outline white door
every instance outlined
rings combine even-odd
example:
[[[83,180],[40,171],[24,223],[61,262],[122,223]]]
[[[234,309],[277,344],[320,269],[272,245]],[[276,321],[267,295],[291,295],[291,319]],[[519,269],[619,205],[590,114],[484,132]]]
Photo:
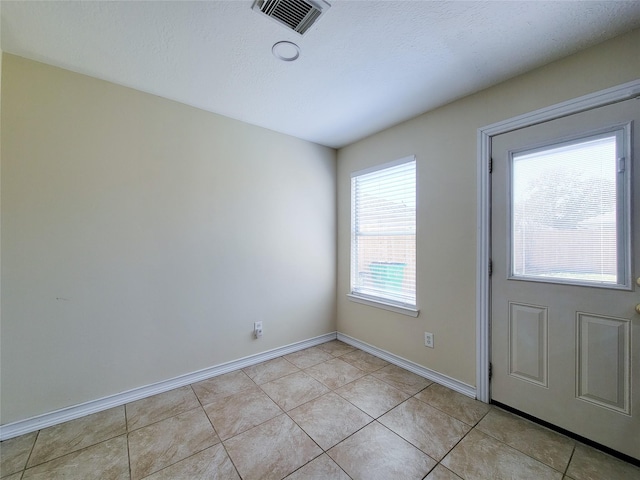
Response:
[[[491,280],[491,399],[640,460],[640,315],[634,309],[640,302],[639,280],[640,198],[640,177],[640,100],[633,99],[496,136],[492,139],[491,252],[493,270]]]

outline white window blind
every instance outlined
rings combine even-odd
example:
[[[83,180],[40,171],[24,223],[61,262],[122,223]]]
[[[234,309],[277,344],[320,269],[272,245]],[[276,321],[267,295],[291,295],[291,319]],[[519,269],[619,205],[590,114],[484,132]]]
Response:
[[[584,138],[572,142],[514,154],[512,158],[512,205],[511,214],[512,276],[542,278],[565,283],[586,283],[619,285],[624,283],[626,249],[624,232],[629,228],[624,225],[624,199],[621,188],[625,184],[617,178],[624,174],[622,143],[622,130]]]
[[[352,201],[351,272],[351,294],[410,307],[416,306],[416,164],[415,157],[411,156],[371,169],[353,173],[351,181]]]

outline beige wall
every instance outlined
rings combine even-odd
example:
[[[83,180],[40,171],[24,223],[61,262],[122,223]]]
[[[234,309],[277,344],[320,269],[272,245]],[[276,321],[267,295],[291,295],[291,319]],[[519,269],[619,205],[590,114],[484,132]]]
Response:
[[[2,222],[1,424],[8,423],[142,386],[288,344],[335,331],[336,201],[335,151],[317,145],[112,84],[6,54],[2,72]],[[253,321],[264,320],[264,338],[252,339]]]
[[[640,78],[640,29],[628,34],[450,104],[339,150],[338,163],[338,331],[471,385],[475,385],[476,315],[476,206],[477,190],[476,169],[477,155],[476,148],[477,128],[563,101]],[[350,218],[349,173],[412,154],[417,156],[418,190],[418,303],[421,313],[416,319],[349,301],[346,296],[349,290],[349,262]],[[423,331],[435,333],[435,349],[424,348]]]

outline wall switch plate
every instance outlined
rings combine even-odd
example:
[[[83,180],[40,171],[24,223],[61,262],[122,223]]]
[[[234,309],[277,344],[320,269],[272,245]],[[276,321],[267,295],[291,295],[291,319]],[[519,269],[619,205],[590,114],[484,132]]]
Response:
[[[263,333],[263,330],[262,321],[257,321],[259,322],[254,322],[254,334],[255,338],[259,338],[262,337]]]
[[[434,337],[433,333],[425,332],[424,335],[424,340],[425,346],[430,348],[434,348]]]

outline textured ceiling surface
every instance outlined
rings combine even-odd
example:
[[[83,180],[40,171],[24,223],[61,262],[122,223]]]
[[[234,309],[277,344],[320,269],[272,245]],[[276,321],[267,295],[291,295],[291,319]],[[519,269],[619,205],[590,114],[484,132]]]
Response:
[[[2,0],[1,45],[3,51],[120,84],[331,147],[340,147],[441,105],[640,26],[640,1],[388,1],[328,0],[332,7],[303,37],[252,10],[252,0],[202,1],[47,2]],[[300,58],[294,62],[281,62],[270,53],[274,42],[290,40],[300,45]]]

